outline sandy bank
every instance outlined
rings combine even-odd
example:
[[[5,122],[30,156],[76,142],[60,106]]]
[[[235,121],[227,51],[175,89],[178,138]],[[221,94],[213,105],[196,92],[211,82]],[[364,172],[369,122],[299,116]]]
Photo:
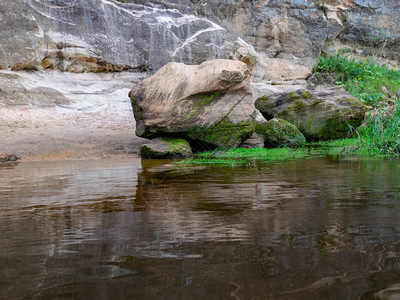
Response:
[[[22,161],[43,160],[78,159],[137,156],[140,146],[146,140],[136,137],[135,132],[135,124],[128,94],[129,90],[141,79],[140,75],[134,73],[86,74],[76,74],[56,72],[35,73],[3,71],[0,74],[0,80],[3,84],[0,93],[0,128],[1,132],[0,153],[13,153],[21,157]]]

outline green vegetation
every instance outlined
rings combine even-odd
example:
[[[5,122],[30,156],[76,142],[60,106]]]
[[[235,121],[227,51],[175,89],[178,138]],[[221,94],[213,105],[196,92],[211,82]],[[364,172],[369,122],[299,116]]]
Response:
[[[249,149],[237,148],[225,151],[215,150],[201,153],[192,158],[174,163],[180,165],[206,165],[210,166],[247,167],[252,167],[259,163],[274,163],[294,160],[324,157],[332,157],[336,158],[351,157],[357,158],[380,157],[400,157],[400,141],[395,134],[386,133],[394,138],[383,137],[379,134],[385,134],[384,131],[372,133],[372,131],[367,131],[367,135],[351,139],[342,139],[329,141],[310,143],[301,148],[294,149],[292,148],[277,148],[269,149],[261,148]],[[379,127],[383,119],[376,122]],[[400,118],[397,118],[397,123],[400,127]],[[392,122],[391,126],[396,124]]]
[[[321,157],[319,156],[334,157],[368,157],[370,156],[367,150],[363,146],[362,142],[358,139],[340,139],[336,140],[326,141],[320,142],[316,142],[307,144],[307,146],[310,150],[309,154],[312,156]]]
[[[328,8],[325,5],[323,1],[324,0],[316,0],[315,3],[315,4],[319,10],[320,9],[323,12],[325,16],[326,16],[328,12]]]
[[[178,162],[176,164],[202,165],[231,166],[229,167],[244,166],[248,166],[252,165],[256,162],[279,162],[303,158],[307,157],[309,154],[309,150],[305,148],[295,149],[288,148],[272,149],[259,148],[251,149],[236,148],[225,151],[219,151],[217,150],[200,153],[194,158]]]
[[[362,102],[368,105],[377,106],[385,97],[382,87],[385,87],[390,94],[395,95],[400,88],[400,72],[393,69],[389,69],[384,65],[380,65],[376,63],[371,59],[365,59],[351,58],[349,52],[345,51],[328,57],[320,57],[317,65],[314,70],[315,72],[324,73],[331,73],[334,75],[337,84],[342,86]]]
[[[388,69],[386,65],[380,65],[369,59],[365,59],[351,58],[350,49],[329,57],[320,57],[318,63],[314,71],[322,73],[333,73],[337,84],[342,86],[361,101],[366,104],[378,107],[366,120],[368,125],[358,129],[356,133],[357,138],[355,143],[351,148],[346,148],[352,150],[352,155],[361,156],[386,157],[400,157],[400,99],[398,99],[398,93],[400,90],[400,71],[395,70],[394,68]],[[396,101],[394,107],[380,108],[383,100],[389,96]]]
[[[253,166],[258,163],[274,163],[295,160],[322,157],[366,157],[370,156],[368,151],[364,148],[360,139],[342,139],[338,140],[307,144],[305,147],[295,149],[291,148],[276,148],[268,149],[262,148],[248,149],[238,148],[225,151],[216,150],[201,153],[192,158],[174,163],[180,165],[198,165],[221,166],[235,167],[240,166]]]
[[[365,129],[361,131],[358,139],[369,154],[375,157],[385,157],[389,156],[394,157],[400,157],[400,104],[398,99],[395,106],[391,108],[383,108],[378,110],[372,115],[368,117],[367,121],[369,124]]]

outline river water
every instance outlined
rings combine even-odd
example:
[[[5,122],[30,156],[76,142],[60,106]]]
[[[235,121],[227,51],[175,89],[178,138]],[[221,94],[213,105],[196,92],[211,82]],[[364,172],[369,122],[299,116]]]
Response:
[[[22,163],[0,167],[0,299],[400,299],[400,163],[395,160],[355,160],[313,159],[274,164],[257,164],[250,168],[199,168],[175,172],[155,165],[161,161],[115,160]]]

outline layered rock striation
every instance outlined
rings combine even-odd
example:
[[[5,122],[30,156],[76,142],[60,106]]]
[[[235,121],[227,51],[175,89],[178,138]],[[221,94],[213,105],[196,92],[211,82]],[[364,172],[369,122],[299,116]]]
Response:
[[[230,59],[237,57],[237,50],[242,47],[252,49],[265,58],[287,60],[296,64],[311,67],[322,51],[330,52],[343,47],[351,47],[365,54],[377,54],[387,58],[398,60],[400,56],[400,30],[398,20],[400,5],[394,0],[377,1],[369,0],[329,0],[323,1],[305,0],[205,1],[174,0],[147,1],[127,0],[123,1],[111,0],[28,0],[24,1],[4,0],[0,2],[0,66],[4,68],[41,70],[47,68],[73,72],[96,72],[129,70],[154,72],[167,63],[173,61],[194,64],[217,58]],[[261,63],[259,67],[269,69]]]

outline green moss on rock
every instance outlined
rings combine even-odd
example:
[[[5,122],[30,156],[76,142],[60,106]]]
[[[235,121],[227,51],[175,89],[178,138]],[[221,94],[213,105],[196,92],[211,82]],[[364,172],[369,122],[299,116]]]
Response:
[[[163,159],[167,159],[186,158],[191,157],[193,154],[191,148],[189,144],[186,140],[177,138],[161,137],[162,138],[157,138],[145,144],[141,149],[140,153],[143,158]]]
[[[312,141],[336,139],[348,137],[351,133],[352,128],[358,127],[363,121],[365,112],[367,108],[359,101],[343,90],[330,89],[313,91],[301,90],[289,93],[278,93],[269,96],[268,104],[259,103],[255,103],[257,110],[258,108],[266,119],[280,118],[296,125],[308,140]]]
[[[304,99],[310,99],[314,98],[313,94],[308,91],[305,91],[301,94]]]
[[[234,123],[228,119],[230,118],[225,117],[222,121],[217,124],[207,127],[202,127],[192,128],[188,130],[187,134],[188,138],[198,143],[213,147],[218,147],[222,149],[229,149],[237,147],[245,140],[251,136],[255,129],[255,120],[249,120],[237,123]]]
[[[300,112],[305,110],[307,105],[306,104],[303,100],[297,99],[299,100],[296,100],[293,106],[293,110],[296,112]]]
[[[190,102],[190,101],[194,103],[194,106],[187,116],[187,119],[191,118],[199,109],[205,106],[214,100],[221,98],[224,94],[224,93],[220,91],[215,91],[217,92],[207,93],[202,93],[194,95],[185,100]]]
[[[296,126],[284,120],[280,119],[273,119],[268,122],[262,123],[257,123],[256,128],[256,133],[262,135],[264,139],[265,146],[270,147],[290,147],[294,148],[304,146],[306,142],[306,140],[304,136],[299,130]]]
[[[286,97],[289,101],[296,101],[297,99],[301,99],[302,97],[302,96],[294,92],[290,92],[292,93],[288,93]]]
[[[275,104],[269,101],[271,100],[266,96],[262,96],[258,98],[257,99],[255,102],[255,106],[258,110],[262,111],[266,111],[270,109],[275,106]]]

